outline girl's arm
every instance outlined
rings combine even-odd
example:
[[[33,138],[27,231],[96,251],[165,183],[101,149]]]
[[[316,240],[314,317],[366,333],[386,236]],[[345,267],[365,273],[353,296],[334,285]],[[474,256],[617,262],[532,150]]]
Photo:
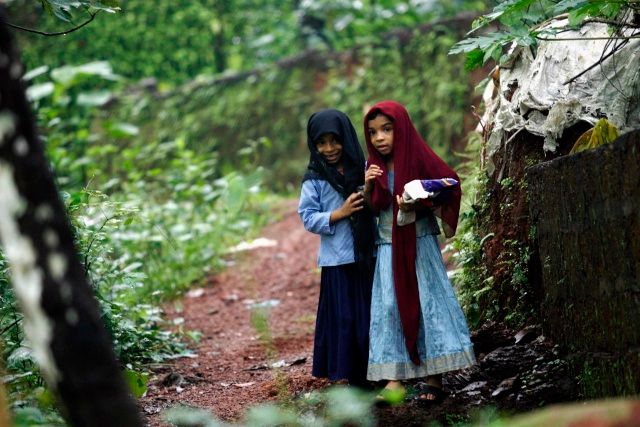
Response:
[[[363,196],[359,193],[353,193],[345,200],[341,207],[333,211],[322,211],[323,207],[320,200],[321,188],[317,181],[307,180],[302,186],[298,211],[306,230],[316,234],[326,234],[330,235],[334,234],[335,230],[334,224],[339,221],[344,219],[363,208]]]
[[[317,234],[333,234],[335,230],[330,221],[331,212],[326,211],[322,211],[322,206],[320,202],[320,193],[321,189],[318,183],[313,180],[308,180],[303,182],[299,201],[298,212],[304,226],[307,231]]]
[[[375,179],[383,174],[382,170],[378,165],[372,164],[366,169],[365,174],[365,182],[363,192],[364,198],[364,202],[371,208],[373,208],[371,198],[372,193],[375,183]]]

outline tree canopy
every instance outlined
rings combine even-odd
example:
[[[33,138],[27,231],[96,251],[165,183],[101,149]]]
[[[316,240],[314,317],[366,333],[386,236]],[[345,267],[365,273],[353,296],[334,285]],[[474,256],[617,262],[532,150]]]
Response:
[[[115,1],[15,0],[9,5],[12,24],[48,32],[59,32],[71,25],[80,25],[95,13],[100,13],[84,31],[75,31],[63,37],[42,37],[27,33],[19,34],[27,68],[34,68],[45,63],[52,67],[108,59],[119,74],[132,79],[151,77],[170,83],[181,83],[199,76],[253,69],[309,49],[338,51],[373,41],[392,28],[413,27],[440,17],[450,16],[461,10],[482,10],[483,2],[475,0],[417,1],[364,0],[360,1],[328,0],[317,1],[295,0],[286,1],[264,0],[187,0],[144,2],[125,0]],[[118,12],[113,17],[104,12]]]

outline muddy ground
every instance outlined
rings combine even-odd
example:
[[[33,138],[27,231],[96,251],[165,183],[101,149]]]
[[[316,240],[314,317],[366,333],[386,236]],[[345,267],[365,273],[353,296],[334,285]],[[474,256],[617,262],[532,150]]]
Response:
[[[198,331],[202,334],[199,343],[194,345],[194,356],[155,366],[146,395],[140,399],[140,408],[148,426],[166,426],[161,417],[162,411],[177,404],[207,409],[221,420],[240,422],[246,409],[259,403],[297,397],[309,391],[327,388],[330,382],[310,376],[316,305],[318,300],[320,275],[315,262],[319,238],[304,230],[295,211],[296,203],[292,201],[283,208],[281,219],[265,228],[262,242],[272,245],[237,252],[227,257],[228,267],[224,272],[209,278],[203,286],[196,287],[181,300],[166,306],[166,317],[186,330]],[[374,409],[378,425],[427,425],[434,421],[447,425],[495,412],[522,412],[550,403],[575,399],[575,384],[566,374],[566,368],[556,349],[534,324],[518,332],[493,323],[484,325],[472,336],[479,364],[472,368],[446,374],[443,380],[449,395],[441,405],[426,407],[411,400],[397,406]],[[406,384],[411,391],[417,383],[413,381]]]

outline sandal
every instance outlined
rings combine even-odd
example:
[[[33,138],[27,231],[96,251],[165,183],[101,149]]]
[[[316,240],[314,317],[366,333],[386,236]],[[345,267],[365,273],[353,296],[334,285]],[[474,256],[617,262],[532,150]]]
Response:
[[[433,405],[439,404],[444,400],[445,394],[442,388],[427,384],[423,385],[425,386],[420,387],[419,392],[414,398],[414,400],[422,404]],[[426,396],[430,394],[435,397],[431,399]]]

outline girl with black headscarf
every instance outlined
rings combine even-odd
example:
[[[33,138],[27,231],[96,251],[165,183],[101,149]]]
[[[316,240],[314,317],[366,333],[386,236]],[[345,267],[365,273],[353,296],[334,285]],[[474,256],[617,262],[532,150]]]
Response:
[[[320,247],[317,261],[321,271],[321,285],[316,324],[312,376],[338,380],[347,379],[351,385],[364,385],[366,380],[372,274],[373,269],[374,229],[373,217],[369,209],[365,206],[361,189],[364,182],[363,172],[365,168],[364,155],[351,122],[345,114],[336,110],[329,109],[316,112],[310,117],[307,128],[307,139],[310,152],[310,160],[303,179],[298,212],[306,230],[321,235]]]

